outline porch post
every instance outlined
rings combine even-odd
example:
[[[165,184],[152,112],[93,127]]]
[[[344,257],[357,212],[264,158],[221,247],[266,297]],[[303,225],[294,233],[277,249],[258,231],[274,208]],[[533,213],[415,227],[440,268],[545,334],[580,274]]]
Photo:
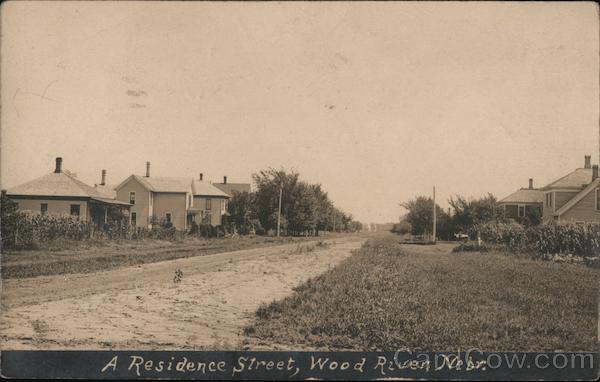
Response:
[[[107,207],[105,204],[104,209],[104,222],[106,225],[107,221]]]

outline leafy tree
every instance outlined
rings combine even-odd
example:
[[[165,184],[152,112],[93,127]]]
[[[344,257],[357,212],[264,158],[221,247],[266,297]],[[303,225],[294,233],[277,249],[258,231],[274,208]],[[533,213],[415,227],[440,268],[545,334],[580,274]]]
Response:
[[[418,197],[401,204],[408,212],[406,216],[406,220],[411,226],[411,232],[416,235],[425,234],[431,234],[433,225],[433,198],[422,196],[418,196]],[[448,219],[448,215],[440,206],[436,204],[436,230],[441,237],[445,236],[445,232],[439,230],[444,227],[445,223]]]
[[[282,189],[282,216],[287,217],[291,206],[293,190],[298,182],[299,174],[294,172],[288,173],[284,170],[276,170],[271,168],[252,175],[256,185],[255,200],[255,209],[257,217],[265,230],[273,230],[277,228],[277,217],[280,189]]]
[[[392,227],[392,232],[403,235],[407,234],[412,232],[412,227],[410,223],[404,218],[402,218],[399,223],[394,224],[393,229]]]
[[[453,198],[450,198],[449,203],[454,210],[454,214],[452,218],[454,229],[458,231],[466,232],[475,225],[493,221],[502,220],[502,214],[496,197],[493,194],[489,193],[487,195],[479,199],[469,200],[459,195]]]
[[[255,228],[253,222],[255,215],[254,210],[255,194],[247,192],[242,192],[234,191],[232,196],[227,205],[228,218],[227,219],[228,223],[233,226],[234,229],[241,234],[247,234]]]
[[[288,221],[288,230],[291,230],[294,235],[316,230],[318,219],[319,207],[314,193],[314,189],[305,183],[303,182],[297,182],[292,190],[292,194],[289,201],[286,206],[286,217]]]
[[[473,220],[475,224],[483,223],[497,220],[501,219],[502,215],[497,198],[493,194],[489,193],[487,195],[481,198],[475,200],[470,203],[473,209]]]
[[[281,228],[284,233],[294,235],[318,235],[320,230],[335,231],[350,231],[362,229],[362,224],[354,221],[351,215],[346,214],[334,206],[328,195],[319,184],[311,184],[300,180],[298,172],[287,172],[283,169],[279,170],[271,169],[261,171],[253,176],[256,187],[251,203],[251,210],[265,230],[275,230],[277,226],[278,207],[280,190],[282,190],[281,213]]]
[[[349,224],[348,230],[351,232],[358,232],[362,231],[363,227],[363,225],[361,222],[354,220],[352,220]]]

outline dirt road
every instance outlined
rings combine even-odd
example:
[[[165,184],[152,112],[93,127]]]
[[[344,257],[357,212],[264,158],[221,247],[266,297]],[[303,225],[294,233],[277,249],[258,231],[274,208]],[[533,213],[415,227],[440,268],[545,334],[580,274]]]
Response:
[[[319,247],[314,243],[290,244],[196,257],[123,268],[110,271],[62,276],[45,276],[21,280],[7,280],[2,283],[2,313],[0,327],[3,349],[232,349],[243,346],[242,330],[253,318],[254,312],[260,305],[283,297],[292,292],[292,288],[308,278],[320,274],[349,256],[352,249],[358,248],[364,239],[357,237],[349,237],[326,241],[329,246]],[[180,282],[172,281],[178,268],[184,274]]]

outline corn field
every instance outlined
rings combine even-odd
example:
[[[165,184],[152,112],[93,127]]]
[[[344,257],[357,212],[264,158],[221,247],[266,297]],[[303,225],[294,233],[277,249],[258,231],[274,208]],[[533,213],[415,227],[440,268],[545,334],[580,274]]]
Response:
[[[513,252],[527,252],[539,255],[554,254],[570,254],[583,257],[600,257],[600,224],[544,224],[527,228],[517,223],[502,223],[490,222],[474,226],[471,231],[471,236],[476,237],[478,232],[481,239],[488,243],[501,245]]]
[[[121,239],[128,240],[153,239],[174,241],[183,239],[185,233],[177,231],[174,227],[156,227],[151,229],[144,227],[131,227],[127,220],[114,221],[98,226],[90,222],[67,216],[34,215],[18,212],[4,215],[1,222],[2,230],[2,249],[13,249],[21,250],[38,249],[49,246],[67,247],[69,243],[80,242],[87,240],[117,240]]]

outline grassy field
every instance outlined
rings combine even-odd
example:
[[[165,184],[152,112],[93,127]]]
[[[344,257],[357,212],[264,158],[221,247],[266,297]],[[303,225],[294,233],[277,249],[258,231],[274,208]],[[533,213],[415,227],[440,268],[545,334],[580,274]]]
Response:
[[[392,235],[370,240],[340,265],[298,287],[292,296],[261,307],[257,312],[256,322],[244,330],[256,342],[295,345],[328,350],[394,350],[402,346],[434,351],[455,351],[475,347],[490,351],[573,351],[597,349],[598,270],[583,266],[522,259],[491,253],[450,253],[452,245],[422,246],[400,245]]]
[[[36,277],[34,276],[79,273],[87,273],[111,269],[118,267],[150,263],[181,258],[269,246],[294,242],[318,241],[328,238],[333,238],[343,234],[329,234],[321,237],[290,237],[242,236],[234,238],[196,239],[192,238],[177,242],[154,240],[124,241],[100,241],[91,245],[80,245],[67,250],[55,251],[41,250],[4,252],[1,256],[1,274],[3,279]]]

